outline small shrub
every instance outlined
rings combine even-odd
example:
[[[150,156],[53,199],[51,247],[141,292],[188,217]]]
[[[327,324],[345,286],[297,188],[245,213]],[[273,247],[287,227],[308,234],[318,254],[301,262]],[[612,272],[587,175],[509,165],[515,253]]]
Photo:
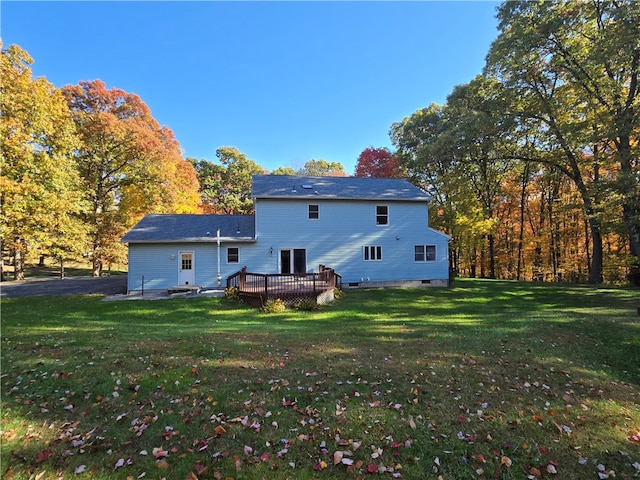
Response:
[[[315,300],[311,299],[303,299],[296,303],[295,306],[296,309],[306,311],[310,311],[319,310],[320,306]]]
[[[261,310],[265,313],[278,313],[286,311],[286,305],[281,299],[277,298],[273,299],[267,301],[263,306]]]
[[[225,288],[224,294],[225,298],[232,301],[239,301],[240,299],[239,289],[236,287]]]
[[[334,299],[337,300],[344,298],[346,294],[345,294],[344,290],[342,290],[336,287],[335,289],[334,287]]]

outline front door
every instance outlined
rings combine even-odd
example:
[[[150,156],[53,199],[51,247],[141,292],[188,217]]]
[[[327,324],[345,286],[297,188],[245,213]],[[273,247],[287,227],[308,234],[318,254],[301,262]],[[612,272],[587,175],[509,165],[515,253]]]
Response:
[[[285,274],[291,274],[289,273],[299,274],[306,273],[306,249],[282,249],[280,252],[280,273]]]
[[[195,257],[194,252],[180,252],[179,257],[180,261],[179,262],[178,282],[180,286],[194,285],[195,281],[195,268],[194,261]]]

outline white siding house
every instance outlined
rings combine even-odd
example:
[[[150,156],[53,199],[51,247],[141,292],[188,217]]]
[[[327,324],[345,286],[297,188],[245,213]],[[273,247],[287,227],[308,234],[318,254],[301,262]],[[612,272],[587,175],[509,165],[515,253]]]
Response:
[[[246,266],[248,271],[260,273],[300,273],[317,271],[320,264],[332,268],[342,276],[344,287],[384,286],[447,286],[449,281],[448,236],[428,226],[428,205],[430,197],[420,189],[403,180],[350,177],[310,177],[267,175],[254,175],[252,187],[255,215],[147,215],[121,240],[129,246],[129,291],[147,289],[167,289],[182,285],[195,285],[205,288],[217,287],[219,274],[224,287],[226,277]]]

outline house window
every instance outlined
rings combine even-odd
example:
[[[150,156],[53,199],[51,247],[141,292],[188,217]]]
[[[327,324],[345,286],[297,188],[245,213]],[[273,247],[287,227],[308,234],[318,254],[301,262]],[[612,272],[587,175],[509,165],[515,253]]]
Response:
[[[228,247],[227,250],[227,263],[239,263],[239,248],[237,247]]]
[[[388,223],[388,206],[386,205],[377,205],[376,208],[376,225],[387,225]]]
[[[308,218],[311,219],[319,219],[319,205],[308,205]]]
[[[378,261],[382,260],[382,251],[381,246],[364,246],[363,255],[365,261]]]
[[[436,261],[436,245],[415,245],[414,250],[414,262],[421,262]]]

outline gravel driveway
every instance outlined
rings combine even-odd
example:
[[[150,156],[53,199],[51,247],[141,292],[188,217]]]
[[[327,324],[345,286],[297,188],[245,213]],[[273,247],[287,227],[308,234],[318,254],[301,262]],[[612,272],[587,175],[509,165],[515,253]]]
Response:
[[[18,282],[12,281],[0,283],[0,298],[8,298],[38,296],[48,296],[94,294],[114,295],[127,293],[127,275],[117,275],[108,277],[69,277],[62,280],[58,279],[34,279]]]

